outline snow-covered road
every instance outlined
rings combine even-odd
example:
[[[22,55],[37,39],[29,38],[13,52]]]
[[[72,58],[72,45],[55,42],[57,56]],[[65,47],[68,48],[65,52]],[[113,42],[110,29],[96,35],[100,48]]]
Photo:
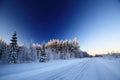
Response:
[[[104,58],[86,58],[82,59],[66,60],[60,60],[52,61],[44,63],[36,63],[20,64],[4,65],[0,65],[0,80],[32,80],[120,80],[120,63],[119,61],[103,59]]]

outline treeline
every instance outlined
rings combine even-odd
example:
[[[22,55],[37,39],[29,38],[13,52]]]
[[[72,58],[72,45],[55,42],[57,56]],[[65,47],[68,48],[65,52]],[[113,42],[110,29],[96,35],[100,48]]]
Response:
[[[95,55],[95,57],[99,57],[110,58],[120,58],[120,53],[116,52],[113,52],[104,54]]]
[[[10,44],[7,44],[4,40],[0,39],[0,58],[3,63],[20,63],[31,62],[35,61],[44,62],[50,60],[64,59],[79,58],[87,57],[89,56],[87,52],[82,52],[84,51],[80,50],[80,47],[79,47],[77,38],[74,38],[72,41],[68,40],[58,40],[54,39],[49,41],[46,43],[43,44],[33,43],[29,45],[31,46],[27,47],[25,45],[21,45],[21,47],[18,43],[17,45],[17,34],[18,33],[14,32],[13,36],[12,36]]]

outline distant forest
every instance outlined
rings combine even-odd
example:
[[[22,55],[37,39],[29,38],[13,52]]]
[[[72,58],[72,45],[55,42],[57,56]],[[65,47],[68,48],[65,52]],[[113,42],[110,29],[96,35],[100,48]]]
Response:
[[[34,62],[38,61],[41,62],[45,62],[51,60],[56,60],[60,59],[62,60],[74,58],[78,58],[89,57],[90,55],[88,53],[81,50],[78,43],[78,39],[76,38],[75,37],[72,41],[70,40],[61,40],[53,39],[43,44],[33,43],[30,44],[28,48],[26,45],[19,45],[17,42],[17,34],[15,31],[11,38],[10,43],[8,44],[2,39],[0,39],[0,59],[2,62],[3,63],[9,64],[14,63],[21,63]]]

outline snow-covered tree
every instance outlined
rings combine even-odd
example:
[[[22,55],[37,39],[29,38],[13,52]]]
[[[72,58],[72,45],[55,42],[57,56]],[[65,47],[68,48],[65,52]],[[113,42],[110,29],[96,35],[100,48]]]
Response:
[[[1,60],[2,56],[5,52],[7,45],[2,38],[1,40],[0,38],[0,58]]]
[[[32,47],[36,49],[37,57],[37,59],[40,59],[40,54],[42,47],[40,44],[32,44]]]
[[[39,53],[36,48],[36,45],[33,43],[34,44],[30,45],[29,52],[30,58],[31,56],[31,61],[37,61],[38,58],[39,60]]]
[[[67,59],[75,57],[74,50],[78,50],[79,48],[78,43],[78,39],[76,38],[74,38],[73,41],[67,40],[58,40],[54,39],[47,42],[49,43],[46,43],[46,47],[52,50],[52,54],[54,58],[55,59],[59,59],[57,58],[63,59]]]
[[[18,54],[18,60],[20,63],[31,62],[38,60],[37,59],[37,55],[35,49],[36,48],[33,48],[31,44],[30,48],[27,48],[24,44],[23,46],[19,46],[19,54],[18,52],[19,56]]]
[[[40,57],[40,62],[46,62],[46,58],[47,58],[45,50],[45,44],[43,44],[42,47]]]
[[[3,63],[8,64],[8,57],[10,53],[10,49],[9,51],[10,47],[10,45],[6,45],[6,49],[5,47],[4,52],[2,55],[2,60],[1,58],[2,62]]]
[[[21,46],[19,46],[18,58],[18,62],[21,63],[25,62],[26,60],[26,53],[28,52],[26,47],[23,45]]]
[[[15,31],[14,33],[11,40],[10,47],[10,52],[8,56],[8,63],[17,63],[17,58],[18,56],[17,51],[18,53],[17,44],[17,35]]]

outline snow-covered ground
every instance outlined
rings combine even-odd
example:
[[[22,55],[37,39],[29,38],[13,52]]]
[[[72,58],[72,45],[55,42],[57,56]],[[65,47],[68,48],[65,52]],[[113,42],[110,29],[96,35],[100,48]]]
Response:
[[[85,58],[83,59],[65,60],[61,60],[51,61],[44,63],[35,63],[19,64],[1,65],[0,66],[0,80],[120,80],[120,63],[119,61],[111,60],[100,58]]]

